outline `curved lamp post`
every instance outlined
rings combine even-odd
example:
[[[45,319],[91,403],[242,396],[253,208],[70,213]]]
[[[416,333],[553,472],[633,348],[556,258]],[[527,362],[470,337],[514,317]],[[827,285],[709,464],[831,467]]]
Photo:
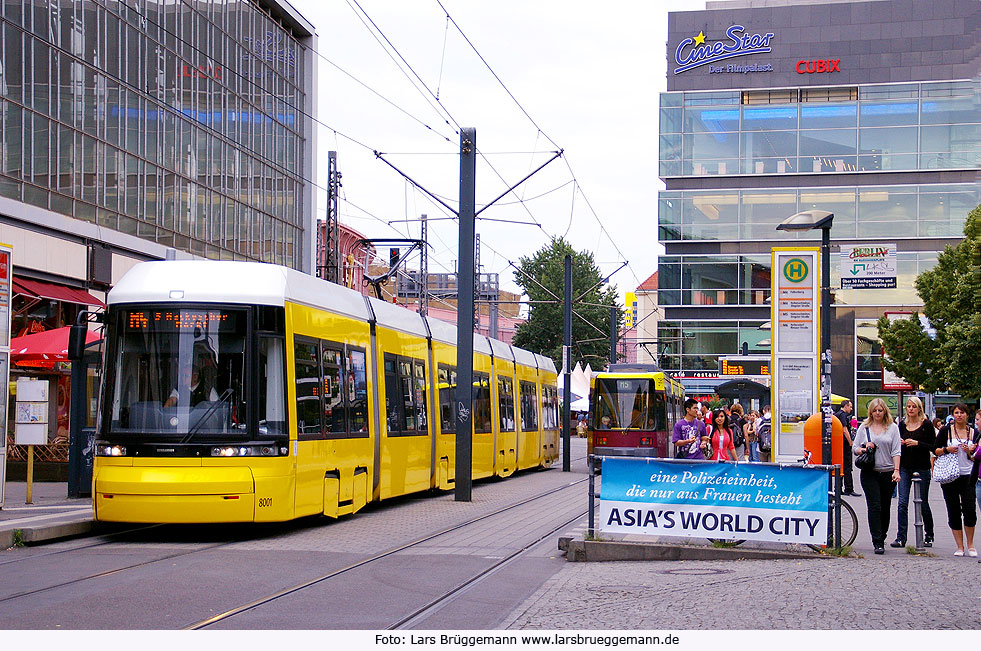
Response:
[[[831,320],[830,311],[831,307],[830,270],[830,235],[834,214],[824,210],[809,210],[792,215],[775,228],[780,231],[806,231],[820,228],[822,232],[821,258],[822,262],[821,289],[821,321],[820,325],[821,339],[820,345],[821,353],[821,387],[823,423],[822,436],[822,464],[831,465],[832,443],[832,423],[833,413],[831,405],[831,339],[830,332]]]

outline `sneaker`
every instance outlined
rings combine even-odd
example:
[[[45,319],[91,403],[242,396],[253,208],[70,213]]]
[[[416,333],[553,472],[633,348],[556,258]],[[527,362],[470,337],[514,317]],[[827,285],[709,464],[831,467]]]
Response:
[[[966,554],[970,557],[977,557],[978,555],[977,551],[973,548],[969,548]]]
[[[875,547],[874,545],[874,553],[878,555],[880,555],[884,554],[884,546],[880,545],[876,545]]]
[[[964,551],[962,550],[957,550],[952,554],[956,557],[963,557],[964,555]]]
[[[906,541],[901,539],[897,539],[889,545],[894,548],[902,548],[906,547]]]
[[[842,494],[846,496],[857,497],[861,497],[862,495],[863,494],[853,491],[849,491]]]
[[[932,535],[926,535],[925,537],[924,546],[927,547],[932,547],[932,545],[934,541],[934,536]]]

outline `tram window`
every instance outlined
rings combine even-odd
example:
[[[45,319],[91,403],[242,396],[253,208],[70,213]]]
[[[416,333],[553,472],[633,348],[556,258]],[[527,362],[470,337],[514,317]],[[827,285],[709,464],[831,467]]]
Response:
[[[503,432],[511,432],[515,431],[514,407],[514,398],[513,379],[509,377],[498,377],[498,384],[499,411],[500,429]]]
[[[343,354],[341,350],[329,348],[325,345],[323,351],[323,372],[324,384],[323,388],[324,402],[324,422],[326,431],[334,433],[347,432],[343,360]]]
[[[492,431],[491,392],[489,375],[485,373],[476,373],[475,371],[473,384],[475,393],[473,403],[473,421],[477,432],[484,433]]]
[[[456,430],[456,412],[453,408],[455,401],[455,394],[457,382],[456,368],[444,365],[438,365],[438,386],[440,406],[440,413],[441,429],[442,433],[448,433]]]
[[[650,428],[656,431],[664,431],[666,428],[666,402],[664,396],[657,392],[652,392],[651,399]]]
[[[536,430],[538,426],[536,385],[530,382],[520,382],[520,407],[521,427],[522,431],[529,431]]]
[[[428,423],[427,417],[426,398],[427,393],[426,386],[425,370],[423,362],[416,360],[413,365],[414,373],[414,398],[416,406],[417,418],[417,429],[422,433],[427,433]]]
[[[386,354],[384,363],[385,373],[386,418],[388,434],[390,436],[402,434],[403,404],[400,398],[397,361],[395,356]]]
[[[318,438],[322,435],[321,418],[321,385],[319,357],[319,347],[317,343],[308,343],[298,339],[294,345],[294,350],[296,385],[297,433],[302,438]]]
[[[405,431],[412,431],[417,430],[416,409],[414,398],[414,391],[412,365],[411,361],[401,361],[399,365],[400,385],[402,399],[403,403],[404,425],[402,429]]]
[[[348,349],[348,364],[347,368],[348,378],[347,388],[348,394],[350,429],[351,433],[366,433],[368,428],[367,419],[367,393],[366,360],[364,351]]]
[[[281,434],[286,432],[285,397],[283,382],[284,360],[284,343],[281,338],[262,336],[260,340],[260,359],[259,364],[264,380],[259,382],[259,403],[258,408],[260,437],[270,434]]]

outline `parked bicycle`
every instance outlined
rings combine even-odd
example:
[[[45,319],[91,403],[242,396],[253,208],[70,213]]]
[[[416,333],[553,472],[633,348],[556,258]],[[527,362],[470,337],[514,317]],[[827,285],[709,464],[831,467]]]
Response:
[[[839,497],[835,497],[834,491],[829,489],[828,494],[829,504],[837,503],[840,508],[841,516],[841,547],[851,546],[857,537],[858,531],[858,518],[853,508],[846,502]],[[834,509],[829,511],[830,526],[828,528],[828,541],[826,545],[808,544],[808,546],[816,551],[826,548],[833,548],[835,544],[835,524]],[[745,540],[710,539],[710,541],[721,546],[735,547],[742,544]],[[804,449],[805,456],[797,461],[805,466],[810,465],[812,455],[811,451]]]

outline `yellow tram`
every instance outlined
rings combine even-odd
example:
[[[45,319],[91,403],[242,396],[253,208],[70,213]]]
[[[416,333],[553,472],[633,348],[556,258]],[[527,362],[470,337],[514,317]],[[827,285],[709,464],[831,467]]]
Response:
[[[139,263],[115,286],[108,296],[105,370],[97,427],[93,487],[94,519],[101,521],[172,523],[280,521],[316,514],[335,516],[356,512],[369,501],[454,485],[455,445],[456,327],[281,266],[247,262],[171,261]],[[472,477],[509,476],[517,470],[549,466],[558,456],[557,374],[552,360],[475,334]]]

